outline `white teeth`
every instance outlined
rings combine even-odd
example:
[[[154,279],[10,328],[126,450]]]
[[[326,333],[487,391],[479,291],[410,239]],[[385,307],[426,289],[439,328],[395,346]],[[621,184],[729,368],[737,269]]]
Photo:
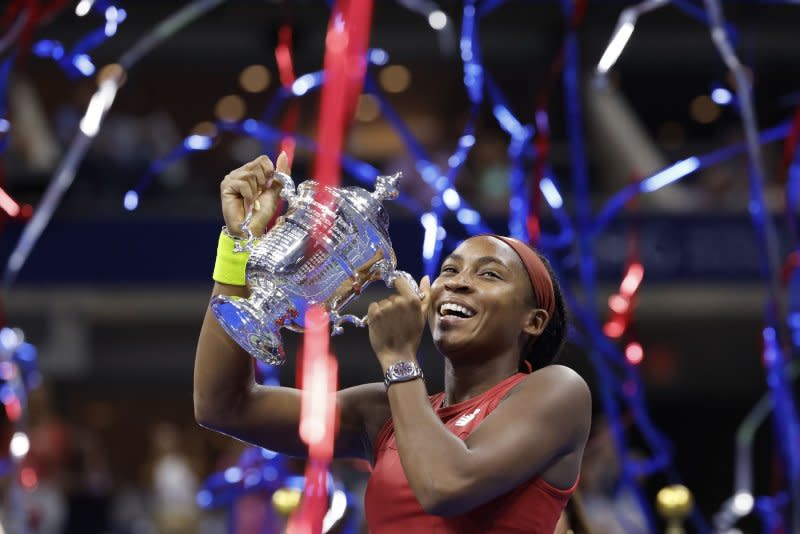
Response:
[[[440,307],[439,312],[442,316],[447,312],[454,312],[462,315],[466,317],[471,317],[475,315],[475,312],[457,304],[451,303],[443,303]]]

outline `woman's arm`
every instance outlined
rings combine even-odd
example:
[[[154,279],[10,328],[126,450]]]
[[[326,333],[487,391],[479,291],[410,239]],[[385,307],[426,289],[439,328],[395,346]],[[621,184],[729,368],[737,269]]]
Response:
[[[457,515],[468,511],[516,487],[537,474],[557,471],[560,479],[571,483],[577,475],[583,448],[589,433],[591,413],[591,398],[585,382],[569,368],[555,365],[541,370],[524,379],[464,442],[444,426],[430,405],[424,383],[418,380],[394,384],[387,390],[401,463],[412,490],[426,511],[438,515]],[[397,284],[399,294],[370,306],[369,322],[372,345],[384,369],[396,361],[414,360],[421,335],[429,296],[421,301],[402,279]],[[424,278],[419,288],[429,292],[429,283]]]
[[[463,441],[444,426],[431,408],[422,381],[393,384],[388,392],[399,455],[411,488],[427,512],[439,515],[458,515],[511,490],[537,474],[541,475],[563,457],[573,455],[574,463],[563,470],[572,472],[567,483],[572,483],[577,475],[583,447],[588,436],[591,412],[591,399],[585,382],[574,372],[564,366],[550,366],[529,376]]]
[[[254,379],[253,359],[226,334],[209,309],[207,309],[197,347],[194,375],[194,395],[195,417],[200,425],[250,443],[292,456],[303,457],[307,454],[307,446],[299,439],[298,430],[300,420],[301,392],[295,388],[258,385]],[[371,447],[367,440],[364,418],[369,415],[362,407],[386,405],[386,394],[383,384],[366,384],[337,392],[337,406],[340,419],[334,454],[338,457],[354,457],[370,459]],[[246,296],[244,288],[215,284],[214,294]]]
[[[196,420],[203,426],[276,451],[295,456],[305,456],[308,450],[298,435],[301,400],[301,391],[291,388],[259,385],[255,382],[252,357],[224,332],[209,308],[206,312],[197,345],[194,375],[194,404]],[[269,159],[263,156],[228,174],[221,184],[222,210],[229,231],[234,234],[239,230],[248,206],[258,201],[251,229],[255,235],[261,235],[278,206],[279,182],[272,183],[273,165]],[[365,422],[367,418],[376,416],[376,408],[387,403],[382,384],[367,384],[337,392],[339,427],[334,453],[338,456],[369,458],[371,453]],[[248,288],[216,283],[212,293],[247,297]],[[277,159],[278,171],[289,172],[285,153]]]
[[[255,382],[252,357],[225,333],[215,318],[209,307],[206,311],[197,346],[194,375],[194,397],[195,417],[202,426],[287,454],[302,456],[305,448],[297,433],[300,414],[300,392],[291,388],[260,386]],[[220,294],[247,297],[247,288],[216,283],[213,290],[214,295]]]

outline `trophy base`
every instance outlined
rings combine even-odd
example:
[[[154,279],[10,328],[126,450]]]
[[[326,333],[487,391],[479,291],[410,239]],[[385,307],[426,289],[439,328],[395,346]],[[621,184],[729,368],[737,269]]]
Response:
[[[211,309],[219,323],[228,335],[253,357],[269,365],[280,366],[285,362],[285,355],[280,334],[277,330],[270,330],[263,312],[255,307],[244,297],[217,295],[211,301]]]

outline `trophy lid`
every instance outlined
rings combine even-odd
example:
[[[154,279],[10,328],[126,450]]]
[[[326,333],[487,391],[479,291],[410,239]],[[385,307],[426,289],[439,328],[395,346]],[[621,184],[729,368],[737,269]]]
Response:
[[[392,175],[380,175],[376,177],[375,185],[375,189],[371,196],[377,200],[380,201],[388,199],[391,200],[396,199],[399,195],[399,190],[397,187],[397,183],[402,176],[402,172],[397,172]]]
[[[361,187],[355,186],[340,188],[324,186],[313,180],[307,180],[301,183],[297,189],[298,195],[303,197],[315,194],[322,187],[329,192],[333,198],[338,198],[345,201],[359,215],[362,220],[369,221],[389,243],[389,217],[382,204],[382,200],[395,199],[400,195],[397,185],[402,173],[398,172],[392,175],[377,176],[375,182],[375,189],[372,193]]]

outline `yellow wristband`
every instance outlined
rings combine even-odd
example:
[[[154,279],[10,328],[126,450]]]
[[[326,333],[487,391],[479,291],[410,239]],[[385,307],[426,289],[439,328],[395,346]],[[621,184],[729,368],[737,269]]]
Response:
[[[224,227],[219,237],[216,259],[213,274],[213,279],[217,282],[230,285],[242,286],[246,286],[246,266],[250,255],[248,251],[238,252],[234,252],[234,247],[237,240],[229,235]]]

